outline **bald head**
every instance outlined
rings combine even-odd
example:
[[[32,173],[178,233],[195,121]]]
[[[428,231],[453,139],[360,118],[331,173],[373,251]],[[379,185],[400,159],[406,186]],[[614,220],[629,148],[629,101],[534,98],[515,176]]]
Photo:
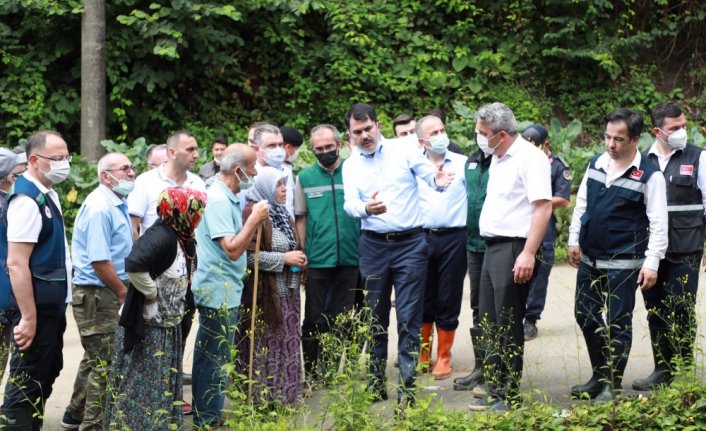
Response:
[[[118,153],[108,153],[99,160],[97,168],[98,172],[98,178],[100,183],[110,187],[117,186],[120,180],[134,181],[135,173],[131,162],[125,155]]]

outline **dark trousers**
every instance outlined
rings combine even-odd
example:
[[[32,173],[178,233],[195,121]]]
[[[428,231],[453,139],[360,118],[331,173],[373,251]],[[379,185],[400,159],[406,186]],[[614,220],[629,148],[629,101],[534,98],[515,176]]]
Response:
[[[628,355],[632,340],[632,316],[635,304],[635,294],[637,287],[637,276],[640,269],[598,269],[582,261],[578,269],[575,302],[575,315],[577,323],[584,333],[588,332],[593,333],[600,330],[607,337],[609,342],[619,342],[628,347],[626,353]],[[602,318],[605,311],[607,322]]]
[[[427,239],[429,250],[429,257],[427,269],[427,281],[425,289],[423,323],[435,323],[438,328],[448,331],[456,330],[459,323],[458,319],[461,309],[463,293],[463,286],[466,270],[466,262],[464,252],[466,245],[466,233],[465,229],[442,235],[427,234]]]
[[[480,312],[479,305],[480,295],[481,273],[485,252],[467,252],[467,269],[470,282],[470,302],[472,313],[473,328],[478,328],[480,325]]]
[[[399,357],[400,391],[411,392],[414,386],[417,358],[420,347],[420,333],[422,320],[424,289],[427,267],[427,242],[424,233],[419,233],[397,242],[381,240],[362,235],[359,241],[360,270],[364,285],[367,289],[366,304],[371,310],[373,321],[373,336],[370,365],[370,373],[374,379],[372,383],[378,385],[384,383],[388,351],[388,332],[391,295],[393,284],[395,291]]]
[[[318,333],[328,332],[336,316],[353,308],[358,287],[358,267],[352,266],[341,266],[332,268],[309,268],[306,284],[306,298],[304,318],[301,334],[305,337],[316,337]]]
[[[495,397],[511,400],[519,395],[519,386],[522,374],[524,343],[523,323],[529,283],[518,284],[513,281],[513,269],[516,259],[523,250],[526,241],[523,237],[505,242],[488,244],[483,263],[481,275],[479,305],[486,352],[488,356],[485,365],[484,371],[490,394]]]
[[[196,308],[194,297],[193,293],[189,285],[185,297],[185,302],[184,315],[180,324],[181,328],[182,348],[182,359],[185,350],[186,342],[192,326]]]
[[[526,311],[526,320],[535,322],[541,318],[541,314],[545,307],[549,278],[554,262],[555,251],[553,243],[551,246],[542,245],[541,257],[540,257],[534,280],[531,284],[528,296]]]
[[[2,409],[29,409],[34,413],[39,413],[33,419],[33,429],[39,429],[41,425],[45,404],[52,392],[53,384],[63,367],[63,337],[66,327],[66,318],[64,314],[56,316],[40,315],[37,318],[36,334],[30,348],[23,353],[18,350],[12,333],[12,351],[10,362],[9,379],[5,387]],[[6,315],[14,328],[19,322],[21,317],[19,311],[5,311]]]
[[[685,255],[675,259],[661,259],[656,284],[649,290],[642,292],[646,308],[648,312],[648,321],[651,332],[665,334],[674,351],[687,356],[691,356],[696,332],[695,308],[698,285],[699,269],[703,254],[699,254]]]

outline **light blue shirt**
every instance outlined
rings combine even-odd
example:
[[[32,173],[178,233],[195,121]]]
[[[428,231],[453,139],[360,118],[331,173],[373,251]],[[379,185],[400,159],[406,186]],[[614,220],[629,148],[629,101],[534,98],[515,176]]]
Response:
[[[246,252],[233,261],[230,259],[220,245],[219,238],[235,236],[243,228],[242,211],[239,198],[234,195],[223,182],[217,179],[207,191],[207,203],[203,217],[196,230],[197,252],[198,264],[193,283],[192,289],[196,304],[201,306],[218,309],[224,306],[229,309],[240,306],[246,263]]]
[[[419,178],[431,187],[435,187],[434,179],[437,168],[414,146],[408,140],[391,139],[380,142],[375,152],[370,155],[355,151],[343,166],[344,194],[345,198],[344,209],[350,216],[361,218],[361,229],[384,233],[403,231],[422,226],[423,222],[421,216],[417,178]],[[368,215],[365,209],[366,203],[375,191],[379,192],[376,199],[383,202],[387,205],[387,212],[379,215]]]
[[[423,223],[423,228],[446,228],[465,227],[467,220],[467,200],[465,174],[464,169],[467,157],[462,155],[447,151],[444,157],[444,171],[454,172],[454,178],[450,185],[441,192],[418,179]]]
[[[117,196],[113,191],[106,186],[101,184],[87,196],[79,210],[75,220],[72,241],[72,256],[74,272],[73,283],[77,285],[96,285],[105,287],[105,283],[99,279],[91,264],[92,262],[111,261],[119,278],[127,281],[127,275],[125,271],[125,259],[131,251],[133,243],[132,228],[128,213],[126,201]]]

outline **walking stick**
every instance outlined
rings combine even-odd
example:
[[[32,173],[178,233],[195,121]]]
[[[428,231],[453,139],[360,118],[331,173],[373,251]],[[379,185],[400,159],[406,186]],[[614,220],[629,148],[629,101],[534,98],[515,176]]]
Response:
[[[253,376],[253,360],[254,354],[255,328],[257,305],[257,299],[259,272],[259,267],[260,247],[263,223],[259,223],[257,227],[254,263],[254,272],[253,293],[251,311],[250,340],[248,375],[248,401],[252,402]]]

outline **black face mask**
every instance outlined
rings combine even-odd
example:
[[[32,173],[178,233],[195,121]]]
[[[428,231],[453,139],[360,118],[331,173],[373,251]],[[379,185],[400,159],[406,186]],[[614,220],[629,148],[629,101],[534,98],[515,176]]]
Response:
[[[336,149],[328,152],[320,153],[315,154],[316,158],[323,167],[328,168],[335,164],[338,159],[338,150]]]

